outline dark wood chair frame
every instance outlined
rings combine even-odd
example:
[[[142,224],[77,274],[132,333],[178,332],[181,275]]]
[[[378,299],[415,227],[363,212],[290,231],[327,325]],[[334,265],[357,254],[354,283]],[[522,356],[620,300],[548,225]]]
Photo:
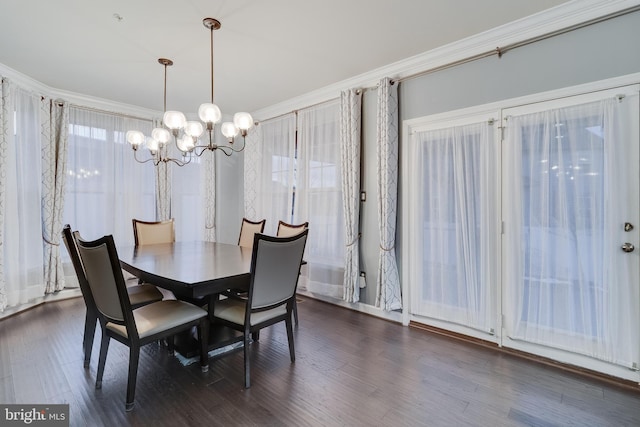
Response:
[[[65,224],[62,231],[62,238],[71,259],[79,284],[85,304],[86,310],[83,340],[84,365],[85,369],[89,367],[95,333],[96,326],[98,322],[98,311],[86,278],[73,238],[71,228],[69,224]]]
[[[64,224],[62,232],[62,238],[73,265],[79,284],[86,308],[85,322],[83,340],[84,367],[89,368],[96,327],[98,323],[98,311],[89,286],[77,249],[74,236],[78,232],[73,232],[69,224]],[[131,304],[133,309],[158,301],[162,300],[162,295],[159,291],[157,296],[150,299],[146,299],[135,304]]]

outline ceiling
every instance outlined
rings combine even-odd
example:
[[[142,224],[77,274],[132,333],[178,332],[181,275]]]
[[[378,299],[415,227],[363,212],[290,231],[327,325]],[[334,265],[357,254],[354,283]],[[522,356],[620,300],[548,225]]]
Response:
[[[212,17],[221,20],[222,28],[214,33],[215,101],[225,113],[258,110],[516,20],[563,3],[568,0],[324,0],[315,2],[296,0],[114,0],[100,2],[77,0],[3,1],[0,16],[0,63],[52,88],[161,111],[163,107],[163,66],[156,61],[161,57],[172,59],[175,65],[168,68],[167,108],[196,113],[199,103],[210,101],[210,32],[202,23],[203,18]]]

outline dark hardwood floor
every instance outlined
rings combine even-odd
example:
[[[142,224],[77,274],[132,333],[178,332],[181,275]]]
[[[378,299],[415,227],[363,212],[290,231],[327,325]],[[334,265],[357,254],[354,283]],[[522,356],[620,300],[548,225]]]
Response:
[[[640,426],[640,393],[472,344],[396,324],[307,298],[298,303],[300,326],[294,330],[297,360],[293,365],[289,360],[285,328],[283,324],[262,331],[259,343],[252,344],[252,388],[243,390],[243,360],[241,350],[211,361],[209,373],[202,374],[197,363],[185,367],[160,344],[150,344],[142,349],[134,410],[128,413],[124,410],[128,357],[128,349],[113,340],[110,347],[102,390],[94,389],[99,345],[99,327],[89,370],[83,368],[81,346],[84,314],[83,299],[78,298],[43,305],[0,321],[0,402],[29,404],[66,403],[70,404],[70,426],[83,426],[309,426]]]

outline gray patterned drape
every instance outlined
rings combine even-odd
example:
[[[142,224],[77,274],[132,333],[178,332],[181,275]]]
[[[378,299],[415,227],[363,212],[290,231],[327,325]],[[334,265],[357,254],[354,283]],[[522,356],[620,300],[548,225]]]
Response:
[[[256,205],[257,201],[258,177],[258,165],[261,154],[260,148],[262,145],[262,126],[257,126],[253,132],[247,135],[247,141],[244,156],[244,216],[247,218],[258,218]]]
[[[217,153],[214,152],[213,155],[206,156],[204,160],[205,166],[205,236],[205,240],[211,242],[215,242],[217,238],[216,227],[216,161]]]
[[[43,98],[41,102],[42,183],[42,197],[41,201],[42,217],[42,235],[44,243],[44,273],[45,293],[50,293],[64,289],[65,284],[64,274],[60,254],[60,246],[62,226],[62,216],[64,205],[67,152],[69,131],[68,130],[68,109],[64,101]]]
[[[359,302],[359,228],[360,180],[361,123],[361,107],[362,95],[360,90],[351,89],[341,93],[340,124],[340,136],[342,171],[342,183],[345,223],[345,263],[343,299],[349,302]]]
[[[156,220],[159,221],[166,220],[171,218],[171,167],[169,166],[169,162],[162,162],[155,168],[156,186]],[[160,127],[161,123],[156,120],[154,122],[154,127]],[[167,146],[159,148],[161,150],[168,150]]]
[[[4,269],[4,250],[3,246],[4,238],[5,214],[7,168],[8,156],[8,139],[9,125],[8,121],[10,116],[8,103],[9,99],[9,81],[0,77],[0,313],[6,308],[8,302],[6,288]]]
[[[380,251],[378,265],[377,290],[375,306],[387,311],[402,309],[401,289],[396,259],[395,240],[397,209],[398,163],[398,109],[397,86],[393,84],[389,78],[385,78],[380,81],[378,89],[377,130],[377,172],[378,194],[378,218],[380,238]]]

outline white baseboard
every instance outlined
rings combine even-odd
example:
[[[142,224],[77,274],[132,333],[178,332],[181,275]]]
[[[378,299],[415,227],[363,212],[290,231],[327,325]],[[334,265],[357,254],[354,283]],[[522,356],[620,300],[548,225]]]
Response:
[[[351,303],[341,300],[317,294],[307,291],[298,289],[297,294],[346,308],[356,311],[364,313],[390,321],[398,323],[402,323],[402,313],[398,311],[387,312],[379,308],[366,304],[360,302],[356,303]]]
[[[59,301],[72,298],[80,297],[82,296],[80,288],[66,288],[62,290],[51,294],[45,295],[27,303],[5,309],[4,311],[0,313],[0,320],[46,303]]]

